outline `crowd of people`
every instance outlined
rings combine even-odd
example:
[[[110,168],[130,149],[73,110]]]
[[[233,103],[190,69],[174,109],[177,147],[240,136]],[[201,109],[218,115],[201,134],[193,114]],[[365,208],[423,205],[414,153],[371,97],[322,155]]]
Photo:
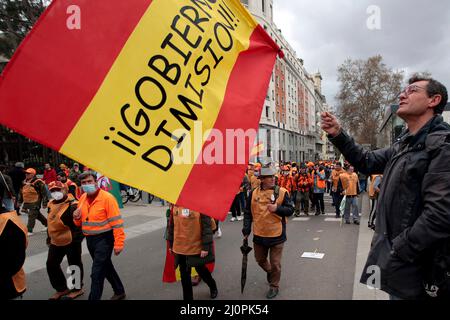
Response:
[[[85,168],[81,171],[78,164],[74,163],[70,170],[64,165],[59,166],[59,170],[54,170],[48,163],[39,179],[34,168],[25,169],[23,163],[18,162],[10,171],[4,166],[0,172],[0,244],[3,249],[7,248],[6,258],[2,265],[0,277],[0,298],[11,299],[22,296],[26,289],[25,274],[22,267],[24,263],[28,237],[33,236],[36,219],[44,226],[47,233],[48,254],[46,264],[47,273],[51,284],[55,291],[49,300],[74,299],[84,293],[83,285],[84,271],[82,260],[82,241],[86,238],[87,246],[92,259],[90,300],[101,300],[105,278],[109,281],[114,291],[113,300],[125,299],[125,289],[112,263],[111,254],[119,255],[124,247],[125,236],[123,222],[118,204],[113,195],[102,189],[103,184],[97,173]],[[77,267],[78,280],[71,289],[60,266],[66,256],[70,267]],[[26,227],[19,216],[26,213],[29,218]],[[40,211],[47,210],[47,217]]]

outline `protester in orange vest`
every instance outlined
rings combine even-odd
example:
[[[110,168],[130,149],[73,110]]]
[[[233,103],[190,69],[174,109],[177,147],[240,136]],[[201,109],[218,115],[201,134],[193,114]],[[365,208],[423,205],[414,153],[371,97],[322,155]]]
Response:
[[[340,219],[341,214],[340,209],[340,205],[343,198],[343,194],[342,183],[340,184],[340,188],[338,191],[338,187],[341,175],[345,174],[345,170],[343,170],[342,165],[339,161],[335,165],[335,169],[333,170],[331,174],[332,184],[332,191],[331,193],[333,198],[333,202],[335,207],[336,213],[335,217]]]
[[[68,179],[66,174],[62,171],[57,174],[57,180],[61,182],[66,185],[68,192],[68,194],[71,194],[75,199],[79,199],[80,195],[81,197],[81,192],[77,185],[69,179]]]
[[[83,234],[86,236],[87,246],[93,261],[91,275],[91,291],[89,296],[89,300],[100,300],[102,295],[105,277],[113,287],[114,294],[110,300],[120,300],[126,297],[123,285],[112,263],[111,257],[113,250],[115,255],[119,255],[123,250],[124,246],[125,234],[123,228],[123,222],[117,202],[114,196],[106,191],[99,189],[96,179],[96,174],[91,171],[87,171],[80,175],[80,180],[82,188],[85,193],[81,197],[78,204],[78,208],[73,214],[75,225],[82,227]]]
[[[285,189],[291,194],[293,187],[293,180],[290,174],[289,169],[287,166],[283,166],[282,169],[281,175],[280,175],[278,183],[279,186]]]
[[[253,238],[255,258],[260,267],[267,273],[267,280],[271,286],[265,297],[271,299],[277,296],[279,292],[279,284],[281,276],[281,262],[283,247],[286,240],[286,218],[293,214],[294,208],[287,190],[275,185],[275,177],[276,169],[269,165],[267,165],[261,168],[260,178],[261,182],[261,186],[252,191],[244,215],[244,224],[242,232],[246,240],[251,232],[253,223]]]
[[[248,167],[247,174],[250,181],[251,186],[251,190],[249,190],[249,192],[252,190],[257,189],[255,188],[259,187],[260,182],[256,175],[257,171],[257,168],[260,168],[254,164],[250,163]]]
[[[207,268],[206,264],[214,261],[212,220],[211,217],[202,214],[182,207],[174,206],[173,213],[170,217],[168,232],[168,238],[170,245],[170,250],[175,256],[175,268],[179,265],[183,292],[183,300],[193,300],[193,294],[191,274],[191,268],[194,267],[200,277],[209,286],[211,299],[215,299],[218,294],[217,285],[210,272]]]
[[[57,291],[49,300],[58,300],[64,297],[66,299],[74,299],[84,293],[83,287],[83,266],[81,257],[82,251],[81,243],[83,239],[81,228],[75,225],[73,219],[73,213],[77,208],[77,201],[67,190],[67,186],[58,180],[49,184],[49,190],[53,198],[48,205],[49,210],[48,215],[48,235],[47,242],[49,249],[46,266],[51,285]],[[67,282],[64,274],[61,268],[62,259],[67,256],[68,266],[77,266],[79,270],[75,274],[79,276],[79,279],[75,279],[75,287],[71,291],[67,286]]]
[[[25,273],[22,268],[25,260],[27,243],[27,229],[15,211],[8,211],[2,204],[4,188],[0,183],[0,257],[1,261],[0,266],[0,300],[10,299],[14,299],[22,296],[26,289]]]
[[[22,210],[28,214],[28,222],[27,227],[29,236],[33,235],[33,231],[35,224],[36,219],[40,221],[47,228],[47,220],[44,215],[40,212],[41,204],[43,209],[46,209],[48,201],[47,190],[45,184],[42,180],[36,178],[36,170],[32,168],[28,168],[25,172],[26,176],[23,186],[20,192],[18,201],[19,207],[23,202],[23,206]]]
[[[326,188],[326,177],[324,168],[321,164],[320,166],[321,167],[317,166],[316,167],[315,173],[312,174],[313,186],[313,192],[314,192],[313,196],[314,202],[313,202],[316,209],[316,211],[315,215],[325,214],[324,205],[324,195]]]
[[[300,167],[300,173],[297,180],[297,195],[295,207],[295,216],[300,216],[300,209],[302,209],[307,216],[309,215],[308,210],[309,212],[309,194],[313,185],[313,181],[310,175],[306,171],[306,167]]]
[[[380,186],[382,178],[382,175],[378,174],[374,174],[376,175],[371,175],[370,179],[369,192],[369,197],[371,201],[371,210],[369,216],[368,227],[374,230],[375,230],[376,208],[378,200],[378,196],[380,191]]]
[[[346,174],[341,175],[341,180],[343,184],[344,192],[345,197],[346,195],[346,200],[344,212],[344,218],[346,224],[350,224],[350,209],[352,208],[353,221],[355,225],[359,225],[360,216],[358,206],[358,200],[357,198],[359,194],[359,182],[358,175],[354,171],[354,166],[349,166]]]

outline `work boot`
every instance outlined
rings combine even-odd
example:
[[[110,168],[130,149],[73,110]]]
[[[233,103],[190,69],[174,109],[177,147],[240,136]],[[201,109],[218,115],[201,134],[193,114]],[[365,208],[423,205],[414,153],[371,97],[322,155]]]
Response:
[[[267,299],[271,299],[275,298],[278,294],[279,293],[279,289],[277,288],[270,287],[269,291],[267,292],[266,297]]]
[[[360,225],[360,222],[358,220],[354,220],[354,222],[353,223],[357,225]]]
[[[318,210],[315,214],[315,216],[319,216],[320,214],[320,212]]]

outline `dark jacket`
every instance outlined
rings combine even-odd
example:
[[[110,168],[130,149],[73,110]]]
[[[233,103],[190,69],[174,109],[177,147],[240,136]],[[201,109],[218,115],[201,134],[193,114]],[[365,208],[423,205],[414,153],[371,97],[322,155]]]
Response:
[[[7,174],[11,177],[12,181],[14,190],[16,194],[17,196],[22,186],[23,181],[25,180],[26,176],[23,169],[19,167],[15,167]]]
[[[440,264],[446,264],[445,268],[450,272],[450,167],[448,163],[450,156],[450,126],[444,122],[441,116],[435,116],[414,136],[405,131],[390,148],[372,151],[366,151],[344,132],[330,140],[353,166],[365,174],[383,174],[383,183],[377,204],[377,223],[368,258],[360,281],[365,284],[373,274],[371,266],[379,266],[381,273],[381,290],[404,299],[416,299],[425,297],[424,283],[427,277],[427,270],[433,264],[438,252],[441,259]]]
[[[280,236],[271,238],[254,235],[253,240],[254,243],[267,247],[271,247],[287,241],[286,230],[286,217],[291,216],[294,212],[294,208],[293,204],[290,199],[288,191],[286,192],[281,206],[278,207],[275,213],[283,218],[282,221],[282,233]],[[251,227],[253,219],[251,209],[251,205],[252,201],[253,191],[252,191],[247,202],[246,208],[244,212],[244,222],[242,232],[245,237],[251,233]]]
[[[8,221],[0,237],[0,255],[1,259],[0,268],[0,300],[11,299],[15,298],[21,295],[23,293],[18,293],[15,288],[12,278],[22,267],[24,263],[26,254],[26,237],[23,231],[15,224],[11,221]],[[7,211],[0,207],[0,214],[4,213]]]

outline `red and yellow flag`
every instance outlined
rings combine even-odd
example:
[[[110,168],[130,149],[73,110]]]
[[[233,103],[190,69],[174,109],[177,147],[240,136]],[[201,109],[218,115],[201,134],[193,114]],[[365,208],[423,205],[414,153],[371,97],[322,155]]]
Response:
[[[245,133],[257,129],[270,77],[279,48],[238,0],[55,0],[44,13],[32,31],[19,47],[0,78],[0,123],[32,139],[79,161],[111,178],[151,193],[166,200],[220,219],[224,219],[244,174],[254,137]],[[241,138],[243,143],[234,143]]]

